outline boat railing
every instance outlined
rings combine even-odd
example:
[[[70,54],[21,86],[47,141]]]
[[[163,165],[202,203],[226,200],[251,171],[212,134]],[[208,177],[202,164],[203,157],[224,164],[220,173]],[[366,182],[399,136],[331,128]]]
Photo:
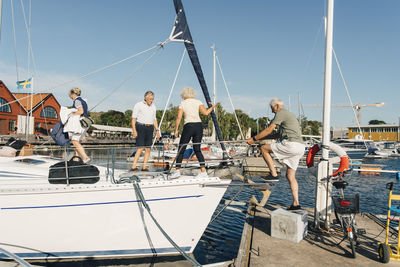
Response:
[[[206,141],[195,143],[190,142],[186,144],[169,143],[160,142],[152,147],[152,151],[154,158],[153,162],[149,162],[150,167],[152,163],[158,173],[162,172],[167,180],[172,168],[176,168],[176,157],[184,147],[189,147],[200,144],[204,150],[204,145],[211,148],[208,150],[202,151],[206,158],[205,162],[208,167],[216,168],[225,166],[240,165],[243,161],[244,156],[248,154],[251,147],[245,143],[245,140],[235,140],[231,141]],[[102,180],[113,183],[118,183],[119,177],[116,177],[116,170],[126,169],[130,167],[128,161],[132,156],[132,150],[136,150],[131,146],[125,146],[119,145],[115,146],[95,145],[97,146],[84,145],[86,152],[93,160],[91,164],[104,168],[99,175]],[[51,169],[65,169],[65,177],[59,178],[51,178],[54,180],[66,180],[65,185],[74,184],[74,179],[93,178],[97,176],[85,175],[72,177],[70,170],[77,168],[84,168],[88,165],[74,165],[68,164],[69,156],[73,151],[73,147],[62,147],[51,145],[53,146],[34,148],[35,154],[49,156],[53,158],[63,159],[64,165],[60,166],[52,166]],[[189,169],[198,169],[199,165],[195,158],[188,158],[182,164],[182,168]],[[221,142],[225,144],[229,157],[223,158],[224,154],[220,147]],[[144,176],[151,178],[150,172]]]

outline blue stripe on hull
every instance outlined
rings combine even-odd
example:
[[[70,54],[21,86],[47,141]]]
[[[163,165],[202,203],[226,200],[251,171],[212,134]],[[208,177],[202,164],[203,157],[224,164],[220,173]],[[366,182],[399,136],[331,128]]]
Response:
[[[154,251],[151,249],[143,249],[121,250],[117,250],[95,251],[84,251],[62,252],[48,252],[16,253],[15,254],[22,258],[28,259],[57,258],[76,258],[99,257],[127,256],[152,255],[156,253],[161,254],[170,253],[174,252],[178,253],[176,249],[172,247],[168,248],[155,248]],[[180,248],[186,252],[190,252],[191,247],[182,247]],[[6,254],[0,253],[0,258],[9,258]]]
[[[17,207],[6,207],[0,209],[2,210],[13,210],[28,209],[32,209],[53,208],[73,207],[86,206],[103,205],[118,204],[135,203],[139,201],[137,200],[133,200],[131,201],[123,201],[103,202],[93,203],[73,204],[57,205],[41,206],[37,206]],[[165,198],[151,199],[147,199],[146,202],[158,201],[171,200],[179,199],[198,198],[204,196],[202,195],[194,195],[190,196],[174,197]]]

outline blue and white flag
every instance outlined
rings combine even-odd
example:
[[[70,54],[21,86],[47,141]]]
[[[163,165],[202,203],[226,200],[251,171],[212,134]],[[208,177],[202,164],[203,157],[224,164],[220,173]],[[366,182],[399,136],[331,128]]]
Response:
[[[30,89],[32,85],[32,78],[29,78],[29,79],[22,81],[17,81],[17,89]]]

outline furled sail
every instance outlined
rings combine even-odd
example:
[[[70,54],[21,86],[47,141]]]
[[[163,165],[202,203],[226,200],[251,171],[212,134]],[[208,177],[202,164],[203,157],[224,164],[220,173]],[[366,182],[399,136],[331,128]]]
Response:
[[[211,100],[199,60],[193,41],[187,22],[183,7],[181,0],[174,0],[174,4],[177,16],[170,38],[171,41],[180,41],[184,42],[187,51],[198,79],[206,101],[208,106],[210,107],[209,103]],[[217,118],[214,111],[212,111],[211,115],[219,141],[223,141],[220,129],[218,123]],[[222,149],[224,152],[224,158],[227,157],[226,149],[223,142],[220,143]]]

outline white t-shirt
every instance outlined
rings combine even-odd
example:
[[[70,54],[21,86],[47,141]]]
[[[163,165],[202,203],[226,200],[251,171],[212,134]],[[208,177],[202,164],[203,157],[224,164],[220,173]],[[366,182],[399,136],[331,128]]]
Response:
[[[132,118],[136,118],[138,123],[147,124],[154,124],[154,120],[156,120],[156,106],[152,103],[149,107],[145,101],[141,101],[137,103],[136,103],[133,109],[132,116]]]
[[[184,124],[189,123],[201,122],[201,120],[199,114],[199,106],[204,104],[199,100],[191,98],[190,98],[182,101],[179,106],[179,109],[182,109],[184,114]]]

